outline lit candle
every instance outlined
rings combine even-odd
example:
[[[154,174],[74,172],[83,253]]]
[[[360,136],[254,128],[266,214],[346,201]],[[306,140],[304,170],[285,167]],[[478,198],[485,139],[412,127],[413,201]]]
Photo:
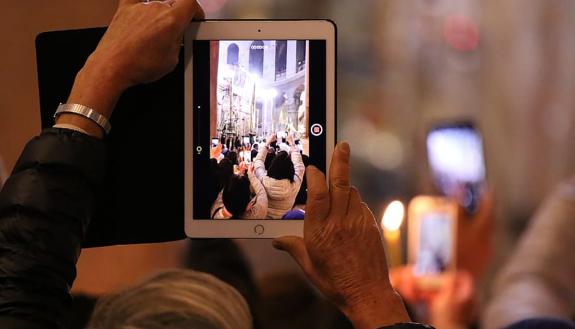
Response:
[[[393,201],[387,208],[382,219],[382,227],[386,244],[386,251],[388,267],[391,268],[402,265],[401,232],[400,228],[404,217],[404,205],[399,201]]]

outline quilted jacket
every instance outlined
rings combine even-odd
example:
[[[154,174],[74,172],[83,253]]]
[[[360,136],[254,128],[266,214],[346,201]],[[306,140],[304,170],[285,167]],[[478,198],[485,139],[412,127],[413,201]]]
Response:
[[[267,147],[263,146],[259,149],[258,155],[254,161],[254,172],[256,176],[262,183],[266,191],[268,198],[268,204],[267,219],[281,219],[283,215],[291,210],[302,183],[305,169],[300,152],[291,152],[291,158],[294,165],[295,174],[293,183],[286,179],[279,180],[268,177],[265,167],[265,158],[267,154]]]
[[[16,164],[11,176],[6,182],[0,194],[0,329],[31,329],[64,328],[72,303],[70,289],[76,276],[76,263],[80,254],[82,242],[92,213],[95,188],[103,178],[107,152],[105,144],[102,140],[70,130],[48,128],[28,143]]]

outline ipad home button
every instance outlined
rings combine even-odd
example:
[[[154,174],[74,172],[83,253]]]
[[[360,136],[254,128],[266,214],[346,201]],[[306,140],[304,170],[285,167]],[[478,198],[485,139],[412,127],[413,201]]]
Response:
[[[265,230],[263,225],[262,225],[259,224],[254,227],[254,230],[257,235],[261,235],[263,234]]]

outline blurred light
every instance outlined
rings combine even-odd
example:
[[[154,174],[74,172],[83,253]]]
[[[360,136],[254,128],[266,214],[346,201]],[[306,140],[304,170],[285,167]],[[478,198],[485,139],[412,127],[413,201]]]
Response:
[[[381,170],[393,170],[400,166],[403,161],[404,155],[404,148],[401,142],[397,136],[389,132],[378,130],[373,123],[361,115],[352,115],[346,120],[344,120],[345,124],[342,130],[342,138],[350,143],[354,151],[354,155],[366,162]]]
[[[232,78],[235,76],[235,72],[233,68],[228,65],[221,69],[221,76],[225,78]]]
[[[444,26],[444,36],[449,45],[455,49],[461,51],[469,51],[473,50],[478,46],[479,40],[479,33],[477,25],[473,20],[466,16],[461,14],[452,14],[446,18]]]
[[[382,219],[382,226],[385,230],[394,231],[398,230],[402,223],[404,215],[404,207],[401,202],[396,200],[389,204],[386,210]]]
[[[404,152],[401,142],[397,136],[389,132],[381,131],[374,136],[371,140],[368,140],[367,149],[367,159],[373,166],[383,170],[393,170],[400,166],[403,160]]]
[[[272,88],[273,89],[268,89],[263,91],[262,93],[264,98],[268,99],[272,99],[276,97],[277,95],[277,90]]]
[[[227,0],[203,0],[199,1],[202,7],[206,13],[211,13],[216,12],[222,9],[222,8],[227,2]]]

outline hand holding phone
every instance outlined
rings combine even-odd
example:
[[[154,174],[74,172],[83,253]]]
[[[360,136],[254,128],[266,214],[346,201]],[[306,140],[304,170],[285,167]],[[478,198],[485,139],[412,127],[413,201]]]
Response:
[[[246,163],[250,163],[251,161],[251,151],[247,150],[245,151],[243,151],[243,158]]]
[[[413,273],[423,287],[432,289],[441,286],[444,275],[455,270],[456,255],[457,209],[457,204],[451,199],[443,197],[425,196],[417,196],[409,203],[408,210],[409,225],[408,248],[408,262],[413,265]]]
[[[266,143],[266,146],[272,145],[270,144],[277,140],[276,135],[276,133],[273,133],[268,139]]]
[[[444,195],[455,198],[465,208],[468,213],[474,213],[478,208],[485,180],[485,164],[481,134],[472,122],[461,122],[459,123],[448,123],[438,125],[429,131],[427,138],[427,148],[428,160],[434,182]]]
[[[210,158],[216,159],[221,155],[222,151],[222,144],[217,144],[216,146],[211,148],[210,151]]]
[[[295,146],[293,139],[293,137],[291,133],[287,136],[287,140],[286,138],[287,142],[291,145],[289,146]]]

